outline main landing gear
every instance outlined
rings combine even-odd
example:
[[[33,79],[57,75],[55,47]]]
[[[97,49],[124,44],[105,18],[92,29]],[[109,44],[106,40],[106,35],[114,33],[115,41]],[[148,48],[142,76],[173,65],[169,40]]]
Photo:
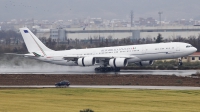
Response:
[[[111,67],[97,67],[96,69],[95,67],[95,72],[120,72],[120,68],[118,67],[115,68]]]

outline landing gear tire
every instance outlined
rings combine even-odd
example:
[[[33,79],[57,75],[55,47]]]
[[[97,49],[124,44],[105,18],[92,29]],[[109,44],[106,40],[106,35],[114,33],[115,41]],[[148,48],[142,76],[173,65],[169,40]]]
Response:
[[[97,67],[96,69],[95,67],[95,72],[120,72],[120,68],[118,67],[115,68],[111,67]]]
[[[178,65],[181,66],[184,64],[181,62],[179,62]]]

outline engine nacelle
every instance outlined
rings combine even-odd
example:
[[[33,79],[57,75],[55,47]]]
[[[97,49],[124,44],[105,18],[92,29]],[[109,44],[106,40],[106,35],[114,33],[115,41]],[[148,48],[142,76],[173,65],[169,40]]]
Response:
[[[128,62],[126,58],[114,58],[109,60],[109,65],[112,67],[124,67],[128,65]]]
[[[136,65],[141,66],[145,66],[152,65],[154,61],[152,60],[148,61],[143,61],[135,63]]]
[[[85,57],[83,58],[79,58],[78,61],[77,61],[79,66],[91,66],[95,64],[95,58],[93,57]]]

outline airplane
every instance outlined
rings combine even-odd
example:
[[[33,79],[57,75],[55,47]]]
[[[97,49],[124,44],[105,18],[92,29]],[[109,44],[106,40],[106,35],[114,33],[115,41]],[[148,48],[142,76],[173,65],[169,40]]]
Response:
[[[120,71],[120,67],[125,67],[129,64],[134,63],[139,66],[153,65],[154,60],[169,59],[184,57],[189,55],[197,51],[197,49],[190,44],[181,42],[158,43],[153,44],[131,45],[124,46],[106,47],[95,48],[79,49],[63,50],[59,51],[55,51],[45,46],[28,28],[24,27],[25,28],[20,28],[20,31],[24,40],[24,41],[29,53],[27,54],[23,54],[24,57],[27,57],[35,59],[49,63],[60,65],[71,66],[80,66],[84,67],[89,66],[99,66],[94,70],[97,72],[104,72],[113,71],[118,72]],[[180,59],[179,61],[179,65],[182,65],[182,61]]]

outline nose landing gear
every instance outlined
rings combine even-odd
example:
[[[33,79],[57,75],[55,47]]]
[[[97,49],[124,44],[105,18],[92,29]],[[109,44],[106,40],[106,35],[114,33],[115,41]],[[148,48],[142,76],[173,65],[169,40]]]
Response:
[[[183,65],[182,60],[182,58],[178,58],[178,66],[182,66]]]

